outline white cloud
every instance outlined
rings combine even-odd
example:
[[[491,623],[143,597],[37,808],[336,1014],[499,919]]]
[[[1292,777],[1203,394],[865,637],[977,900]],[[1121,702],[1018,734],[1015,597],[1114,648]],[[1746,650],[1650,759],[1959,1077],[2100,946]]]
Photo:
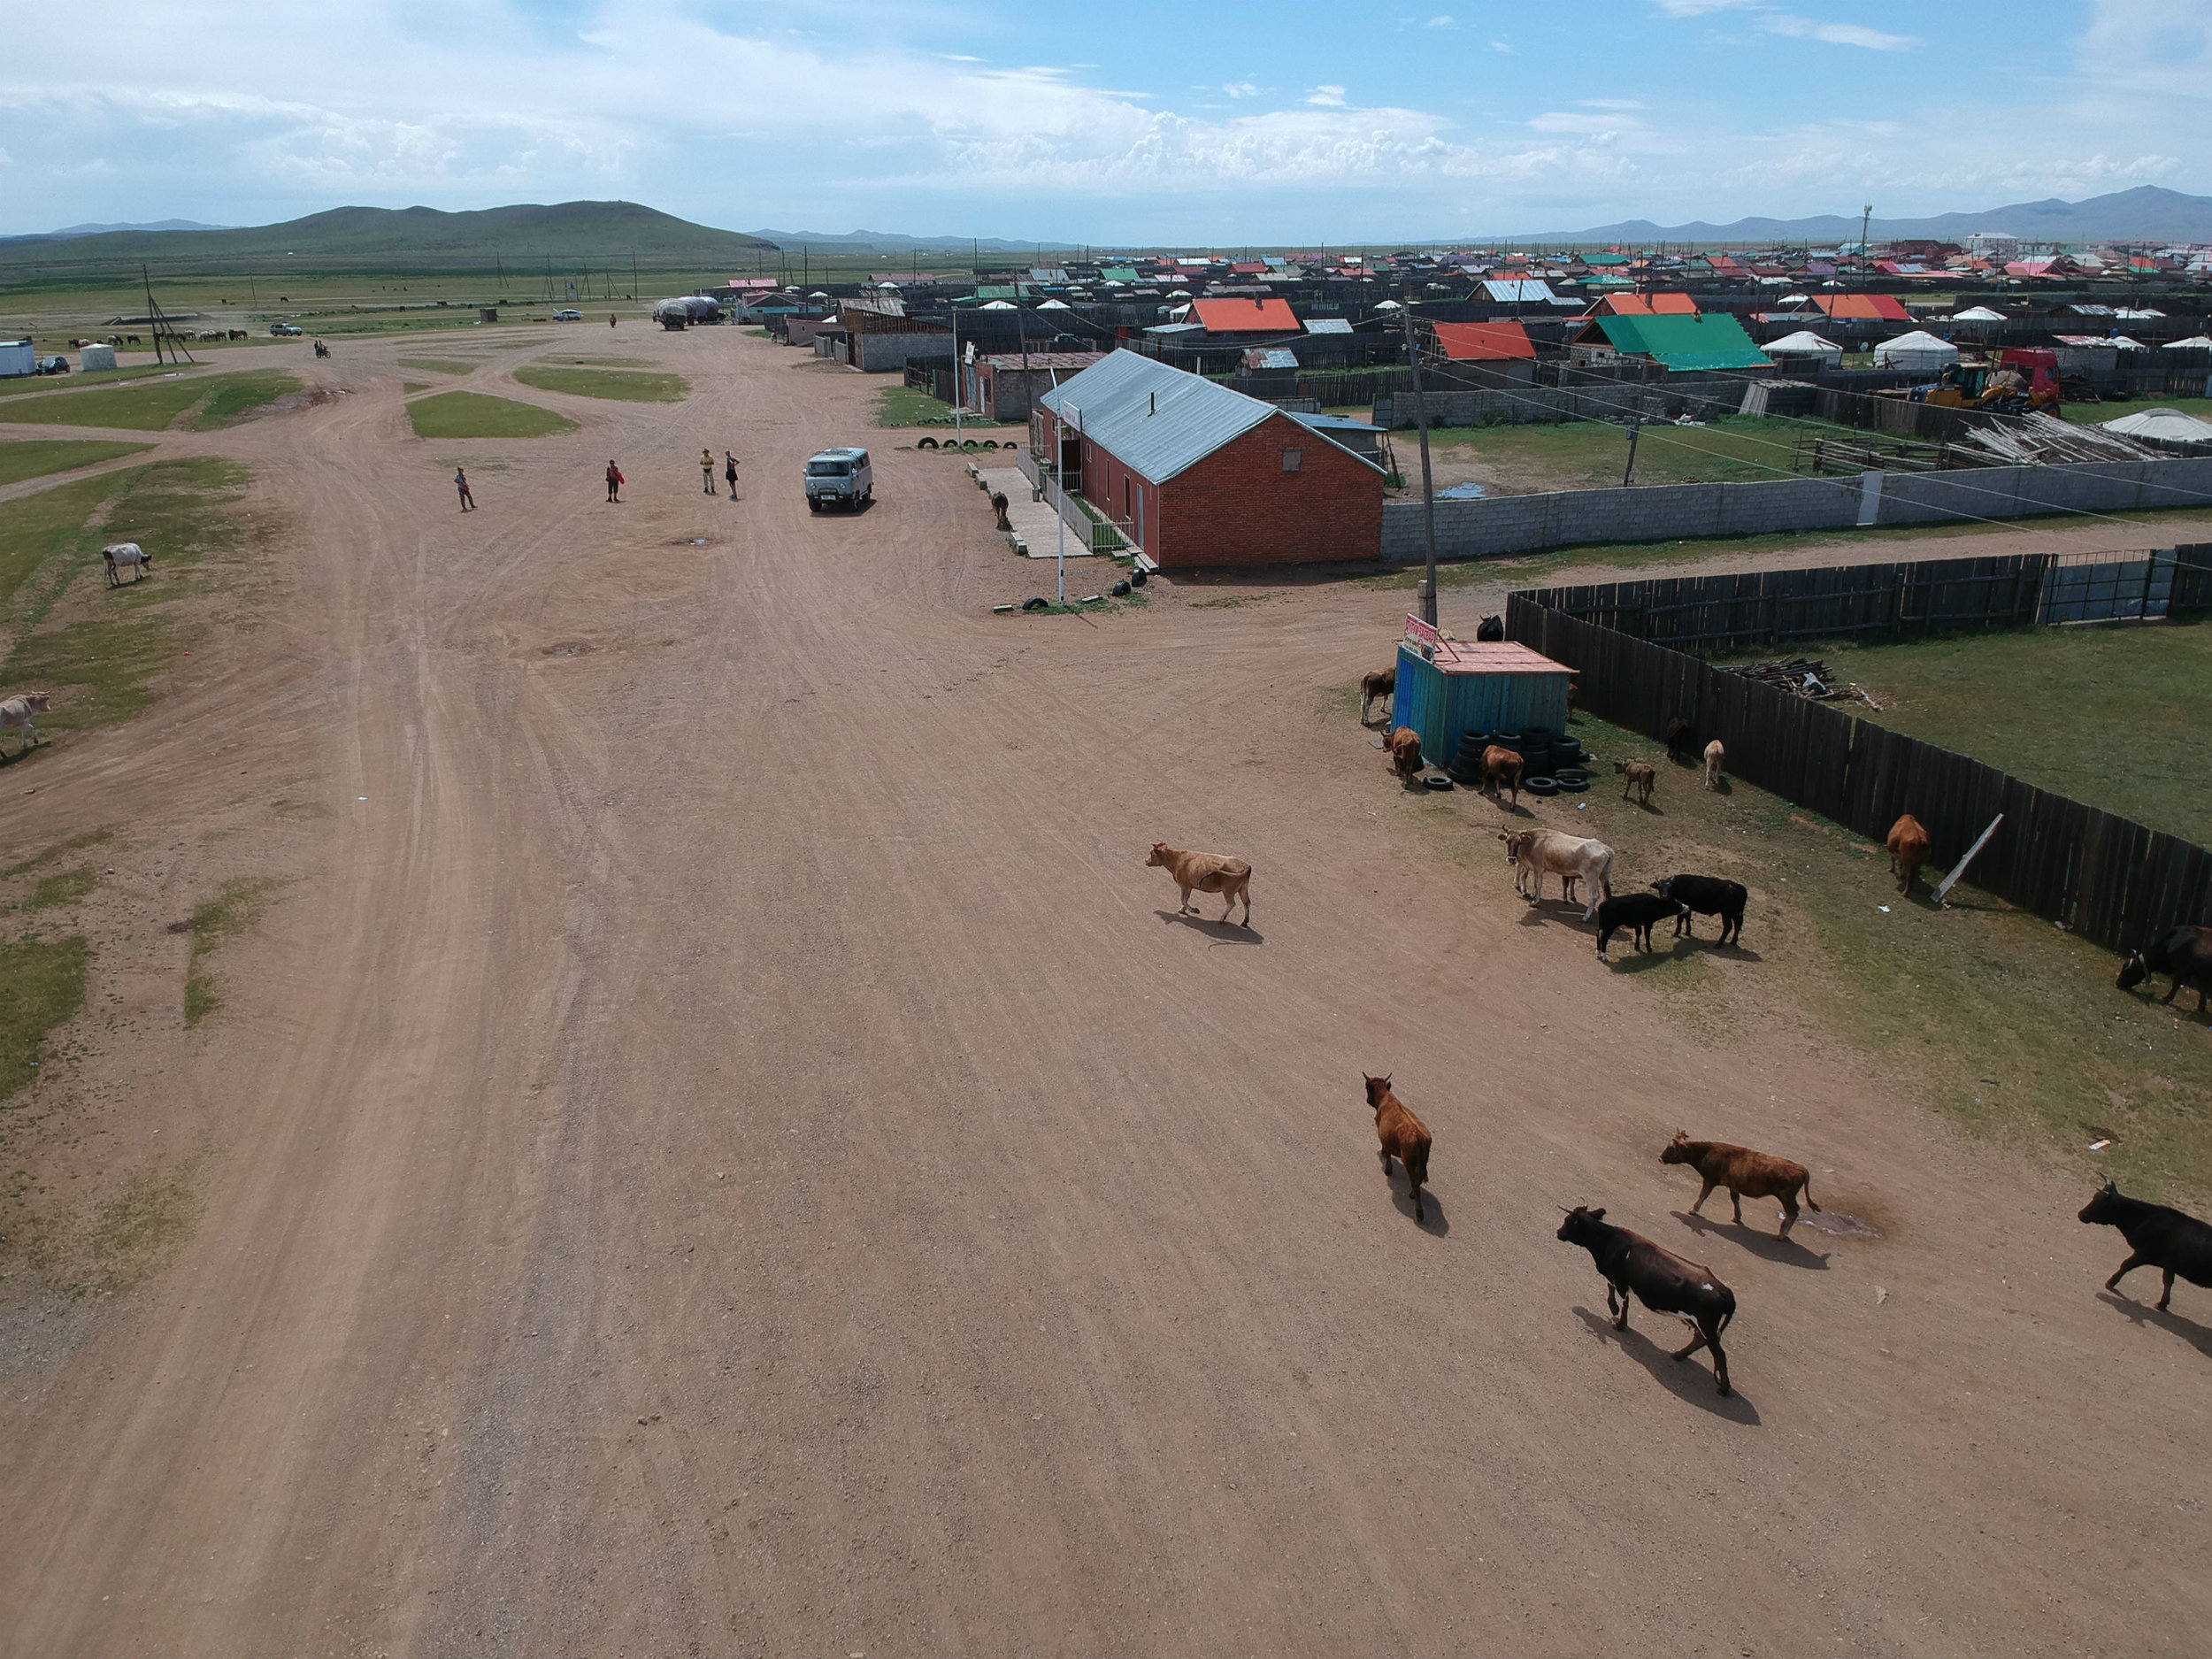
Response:
[[[1494,38],[1488,42],[1490,49],[1495,52],[1509,54],[1515,50],[1509,42]]]
[[[1322,85],[1312,88],[1304,102],[1310,105],[1323,108],[1344,107],[1346,101],[1346,88],[1340,85]]]
[[[1589,109],[1610,111],[1639,111],[1647,107],[1642,102],[1634,100],[1599,99],[1584,99],[1578,101],[1579,107]]]
[[[1432,29],[1449,29],[1456,27],[1456,19],[1449,14],[1440,14],[1429,19],[1424,27]]]
[[[1671,18],[1692,18],[1724,11],[1751,9],[1761,4],[1763,0],[1656,0],[1660,12]]]
[[[1529,120],[1527,125],[1532,130],[1548,134],[1584,135],[1609,142],[1638,125],[1632,119],[1624,122],[1619,115],[1611,113],[1586,114],[1554,111],[1541,114]]]
[[[1762,31],[1794,38],[1802,38],[1883,51],[1911,50],[1922,43],[1916,37],[1891,34],[1855,25],[1823,22],[1787,13],[1767,13],[1756,18],[1755,24]]]
[[[1256,96],[1260,90],[1256,84],[1249,81],[1237,81],[1224,84],[1219,89],[1233,99],[1242,99]]]

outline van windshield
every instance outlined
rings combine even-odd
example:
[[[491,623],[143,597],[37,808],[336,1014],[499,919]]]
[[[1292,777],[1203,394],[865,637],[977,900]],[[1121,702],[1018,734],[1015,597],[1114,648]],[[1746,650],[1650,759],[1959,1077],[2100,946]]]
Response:
[[[850,476],[852,472],[852,463],[842,460],[815,460],[809,463],[808,472],[810,477],[842,477]]]

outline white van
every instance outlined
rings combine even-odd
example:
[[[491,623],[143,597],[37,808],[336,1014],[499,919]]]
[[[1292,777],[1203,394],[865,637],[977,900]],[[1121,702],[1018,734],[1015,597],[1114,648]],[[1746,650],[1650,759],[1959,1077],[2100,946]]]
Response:
[[[853,511],[872,499],[872,478],[869,452],[864,448],[841,448],[824,450],[810,457],[806,465],[805,488],[810,511],[819,511],[831,503]]]

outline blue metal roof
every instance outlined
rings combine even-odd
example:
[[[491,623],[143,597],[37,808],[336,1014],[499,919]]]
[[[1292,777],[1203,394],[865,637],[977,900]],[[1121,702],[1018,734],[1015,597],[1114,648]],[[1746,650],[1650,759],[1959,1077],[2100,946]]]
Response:
[[[1163,484],[1277,413],[1273,405],[1124,349],[1108,354],[1102,360],[1046,393],[1039,402],[1147,481]]]

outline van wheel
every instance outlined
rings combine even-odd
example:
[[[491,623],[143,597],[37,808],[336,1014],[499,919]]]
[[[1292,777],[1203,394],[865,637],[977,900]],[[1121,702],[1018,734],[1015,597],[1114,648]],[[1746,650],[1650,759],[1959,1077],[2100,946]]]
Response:
[[[818,513],[821,510],[821,503],[818,497],[809,496],[808,501],[808,505],[810,511]]]

